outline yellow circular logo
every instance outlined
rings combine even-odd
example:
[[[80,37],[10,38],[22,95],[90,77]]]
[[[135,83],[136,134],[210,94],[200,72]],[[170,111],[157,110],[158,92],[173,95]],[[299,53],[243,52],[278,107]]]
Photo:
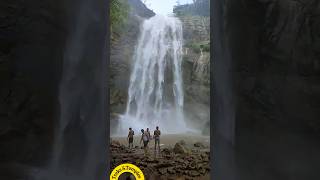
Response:
[[[127,172],[133,174],[136,180],[145,180],[144,175],[140,168],[132,164],[127,163],[125,164],[121,164],[115,168],[112,172],[110,176],[110,180],[118,180],[118,179],[122,174]]]

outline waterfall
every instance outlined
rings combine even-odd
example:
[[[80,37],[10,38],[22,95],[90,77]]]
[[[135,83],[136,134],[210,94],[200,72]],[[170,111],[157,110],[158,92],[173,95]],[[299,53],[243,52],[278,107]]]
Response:
[[[204,55],[203,50],[204,49],[200,48],[200,54],[199,58],[194,61],[193,66],[193,77],[191,77],[195,80],[197,80],[202,83],[210,83],[210,57]]]
[[[120,119],[120,123],[118,132],[123,133],[130,127],[136,130],[144,129],[148,127],[152,130],[158,125],[163,132],[170,133],[180,133],[186,131],[186,126],[184,121],[183,112],[184,97],[183,88],[181,62],[182,64],[182,48],[183,42],[182,25],[179,19],[172,17],[157,15],[144,21],[141,28],[141,33],[137,43],[133,59],[133,67],[131,72],[126,112]]]

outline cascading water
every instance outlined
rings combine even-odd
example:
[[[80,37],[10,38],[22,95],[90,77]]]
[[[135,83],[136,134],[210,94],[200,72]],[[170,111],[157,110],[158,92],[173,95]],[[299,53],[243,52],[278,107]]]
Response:
[[[183,112],[184,97],[182,81],[182,71],[181,67],[182,59],[182,48],[183,42],[182,25],[179,19],[172,17],[157,15],[144,21],[141,30],[141,34],[137,44],[133,60],[134,65],[131,73],[126,112],[120,119],[120,123],[118,133],[126,133],[129,126],[136,130],[148,128],[153,129],[158,125],[164,133],[180,133],[186,131],[186,126],[184,121]]]
[[[203,50],[204,49],[200,48],[200,57],[194,62],[193,67],[193,78],[198,80],[199,81],[203,83],[209,83],[210,77],[210,64],[209,57],[204,55]]]

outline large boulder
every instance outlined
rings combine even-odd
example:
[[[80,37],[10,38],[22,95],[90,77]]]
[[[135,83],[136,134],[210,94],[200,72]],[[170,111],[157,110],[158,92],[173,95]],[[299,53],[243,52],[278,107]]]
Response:
[[[186,147],[180,143],[176,143],[174,147],[173,152],[177,154],[186,154],[188,151]]]
[[[205,145],[204,144],[200,142],[196,142],[195,144],[194,142],[194,147],[203,148],[205,148]]]

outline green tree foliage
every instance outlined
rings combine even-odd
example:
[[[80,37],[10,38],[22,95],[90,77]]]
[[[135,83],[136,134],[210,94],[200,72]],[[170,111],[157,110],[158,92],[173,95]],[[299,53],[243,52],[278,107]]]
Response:
[[[129,6],[127,0],[111,0],[110,3],[110,23],[111,39],[116,34],[122,29],[121,27],[125,24],[129,13]]]
[[[210,42],[206,41],[208,42],[198,42],[200,43],[190,42],[185,45],[185,46],[191,49],[196,53],[200,53],[201,49],[202,49],[203,52],[210,52]]]
[[[210,16],[210,0],[193,0],[193,3],[191,4],[180,5],[178,4],[174,7],[173,12],[178,16],[183,16],[188,15],[195,16],[193,15],[204,16]]]

